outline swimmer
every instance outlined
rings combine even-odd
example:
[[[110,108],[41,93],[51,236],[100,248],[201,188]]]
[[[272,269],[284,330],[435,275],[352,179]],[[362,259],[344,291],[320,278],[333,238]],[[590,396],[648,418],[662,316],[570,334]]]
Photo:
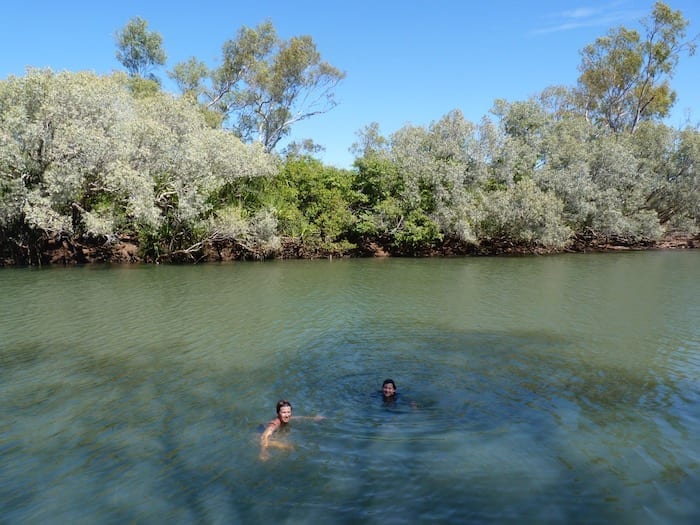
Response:
[[[261,448],[259,458],[264,461],[269,459],[268,447],[274,447],[282,449],[292,450],[293,446],[291,444],[271,439],[274,433],[286,427],[292,419],[292,406],[290,402],[286,400],[280,400],[276,406],[277,417],[269,422],[266,427],[261,436],[260,441]],[[315,416],[294,416],[294,420],[309,419],[316,421],[323,420],[325,416],[317,415]]]
[[[399,400],[399,393],[398,395],[396,384],[393,379],[388,378],[383,381],[382,386],[382,398],[384,406],[394,406]],[[410,401],[409,404],[411,408],[417,408],[418,406],[414,401]]]
[[[385,379],[382,385],[382,396],[384,402],[391,402],[396,400],[397,391],[395,383],[393,379]]]

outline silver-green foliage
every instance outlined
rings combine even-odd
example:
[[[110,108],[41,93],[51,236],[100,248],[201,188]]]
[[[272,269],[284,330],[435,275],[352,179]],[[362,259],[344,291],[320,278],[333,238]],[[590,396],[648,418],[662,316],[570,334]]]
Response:
[[[509,188],[484,193],[482,203],[482,217],[477,230],[481,241],[505,241],[520,245],[533,246],[542,246],[548,248],[559,248],[565,245],[573,231],[563,221],[563,203],[554,193],[541,190],[532,179],[523,179]]]
[[[278,234],[278,222],[275,210],[268,207],[262,208],[251,215],[240,206],[228,206],[219,210],[208,219],[207,228],[208,236],[212,241],[229,242],[237,243],[249,252],[261,258],[271,255],[279,251],[281,247],[281,240]]]
[[[97,79],[91,74],[54,74],[49,71],[31,70],[25,78],[11,77],[0,84],[0,172],[4,185],[11,187],[13,192],[2,196],[6,222],[22,219],[29,225],[53,234],[72,233],[74,225],[71,217],[75,206],[79,206],[84,193],[101,186],[101,176],[115,171],[118,158],[122,157],[125,140],[125,127],[129,105],[128,96],[112,82]]]
[[[224,185],[237,178],[269,175],[275,171],[275,161],[258,146],[248,146],[228,132],[208,128],[195,104],[163,94],[137,99],[130,94],[125,75],[98,76],[91,73],[55,73],[49,70],[29,70],[25,77],[9,77],[0,84],[0,226],[23,224],[51,235],[71,235],[80,234],[108,236],[122,232],[146,233],[161,230],[165,226],[190,229],[205,228],[207,215],[211,210],[211,196]]]
[[[478,126],[465,120],[460,111],[454,111],[427,127],[405,126],[390,136],[388,141],[374,139],[370,142],[383,144],[382,149],[364,148],[371,156],[384,158],[393,169],[383,169],[401,182],[393,184],[394,193],[383,198],[382,202],[374,207],[375,223],[387,225],[386,214],[400,216],[388,224],[395,224],[392,229],[385,228],[384,232],[396,236],[411,228],[411,219],[426,215],[437,229],[431,240],[447,238],[475,244],[481,241],[507,238],[519,243],[549,247],[562,247],[572,232],[563,219],[563,203],[555,193],[539,187],[530,179],[538,168],[543,150],[545,117],[539,109],[522,104],[516,107],[518,115],[511,115],[509,106],[501,105],[502,119],[497,123],[485,118]],[[530,115],[536,115],[538,123],[532,126],[526,122]],[[375,181],[375,187],[383,186],[381,181]]]
[[[575,112],[552,112],[535,99],[511,104],[498,100],[494,112],[496,119],[485,118],[477,126],[466,121],[457,110],[426,127],[405,126],[386,139],[378,135],[377,127],[368,127],[357,150],[364,157],[358,161],[360,189],[370,204],[363,210],[360,224],[369,232],[405,239],[417,218],[424,226],[426,217],[435,228],[427,242],[448,237],[471,243],[499,240],[557,249],[563,247],[579,233],[602,240],[612,239],[636,243],[656,240],[667,230],[697,231],[700,202],[697,167],[700,163],[700,134],[692,128],[680,132],[654,122],[641,122],[633,133],[614,133]]]
[[[673,144],[673,148],[667,148],[664,155],[654,155],[652,159],[658,159],[654,167],[659,176],[655,179],[655,183],[647,200],[648,207],[656,211],[662,225],[668,230],[685,232],[693,234],[700,231],[700,135],[696,129],[688,128],[687,129],[663,135],[667,142]]]
[[[409,218],[424,215],[436,226],[438,232],[465,241],[474,241],[473,224],[471,218],[473,214],[473,200],[469,189],[483,173],[480,169],[483,161],[474,124],[467,121],[459,111],[452,111],[426,128],[415,126],[404,126],[390,137],[388,150],[383,154],[395,166],[401,180],[396,186],[399,190],[396,203],[399,207],[400,220],[396,224],[397,231],[411,227]]]

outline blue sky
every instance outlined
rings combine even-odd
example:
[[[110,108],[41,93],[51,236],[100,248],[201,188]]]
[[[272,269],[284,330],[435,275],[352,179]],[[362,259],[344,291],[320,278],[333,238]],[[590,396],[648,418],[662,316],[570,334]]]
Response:
[[[102,75],[122,68],[115,57],[115,33],[136,15],[148,21],[150,31],[160,32],[169,61],[157,74],[167,80],[166,70],[193,56],[212,66],[219,65],[222,44],[235,36],[241,26],[253,27],[270,18],[282,39],[306,34],[312,37],[323,58],[348,75],[335,91],[339,105],[334,110],[294,126],[292,139],[310,138],[327,149],[320,157],[325,163],[349,168],[354,158],[348,150],[357,139],[356,132],[374,121],[385,136],[407,124],[426,126],[456,108],[474,123],[487,115],[495,99],[524,100],[550,85],[576,85],[581,49],[616,25],[639,29],[639,20],[651,13],[654,0],[491,0],[486,2],[467,0],[294,0],[258,0],[199,3],[170,0],[101,2],[92,0],[37,0],[30,2],[7,2],[0,18],[0,79],[25,73],[25,67],[48,67],[56,71],[93,71]],[[672,84],[678,95],[676,106],[667,124],[679,127],[700,122],[700,56],[682,57]],[[690,20],[689,36],[700,34],[700,3],[696,0],[669,0],[667,4]],[[165,89],[174,90],[166,81]]]

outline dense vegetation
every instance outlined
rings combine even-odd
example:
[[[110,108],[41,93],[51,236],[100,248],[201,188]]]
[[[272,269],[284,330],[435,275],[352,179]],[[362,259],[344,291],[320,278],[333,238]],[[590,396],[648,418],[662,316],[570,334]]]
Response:
[[[407,126],[385,137],[374,122],[358,133],[353,170],[327,166],[313,157],[314,144],[291,145],[283,154],[274,149],[294,123],[332,108],[332,88],[344,75],[322,60],[309,36],[280,42],[270,23],[241,31],[236,38],[224,44],[222,66],[212,71],[195,58],[168,73],[183,90],[179,96],[163,92],[152,68],[166,61],[158,38],[137,18],[118,35],[118,55],[128,72],[109,75],[28,70],[25,76],[0,80],[0,260],[7,264],[44,264],[54,261],[195,261],[238,258],[341,256],[383,252],[404,255],[451,253],[549,252],[600,244],[651,245],[668,235],[697,235],[700,230],[700,133],[697,127],[676,130],[661,123],[676,99],[669,82],[682,52],[694,53],[694,39],[684,40],[687,20],[660,1],[643,24],[645,33],[617,27],[582,51],[581,75],[577,87],[550,87],[528,101],[496,101],[490,115],[472,124],[456,109],[425,127]],[[324,100],[328,106],[299,107],[300,100]]]

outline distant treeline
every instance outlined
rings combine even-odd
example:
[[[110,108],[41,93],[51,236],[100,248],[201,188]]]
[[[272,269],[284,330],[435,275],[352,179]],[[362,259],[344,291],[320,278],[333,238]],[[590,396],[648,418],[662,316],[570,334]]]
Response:
[[[490,115],[472,124],[456,109],[426,127],[406,126],[385,137],[374,122],[358,133],[353,169],[329,167],[313,157],[315,144],[293,145],[281,154],[272,149],[288,131],[290,109],[273,109],[278,118],[274,133],[264,134],[266,115],[237,114],[238,126],[224,126],[235,114],[235,100],[252,100],[245,89],[235,93],[219,118],[212,118],[217,108],[186,90],[180,97],[161,91],[158,81],[120,72],[108,75],[29,69],[25,76],[0,80],[0,261],[6,265],[45,264],[52,260],[177,262],[240,258],[359,256],[374,253],[409,255],[460,253],[551,252],[603,244],[645,246],[671,235],[696,235],[700,229],[700,134],[696,125],[677,130],[661,123],[676,98],[667,81],[682,49],[694,51],[694,43],[681,41],[687,22],[676,12],[657,2],[644,37],[620,27],[583,51],[582,75],[576,88],[550,87],[529,101],[496,101]],[[257,138],[243,132],[258,129]]]

